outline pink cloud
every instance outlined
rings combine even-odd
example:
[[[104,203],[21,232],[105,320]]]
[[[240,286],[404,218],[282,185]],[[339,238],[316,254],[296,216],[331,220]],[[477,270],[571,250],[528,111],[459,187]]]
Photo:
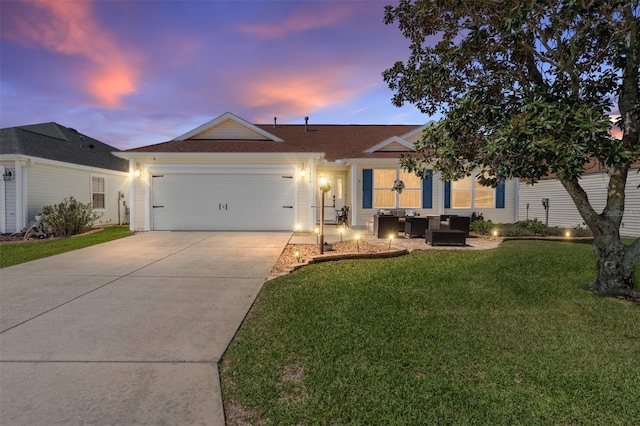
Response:
[[[365,90],[371,87],[375,82],[358,81],[358,83],[354,83],[357,79],[350,68],[338,68],[334,66],[327,69],[316,69],[312,72],[306,73],[292,73],[278,72],[263,74],[258,78],[249,78],[250,83],[244,85],[242,91],[243,105],[265,111],[271,111],[267,115],[275,113],[285,116],[299,116],[326,108],[330,106],[348,102]]]
[[[303,11],[299,10],[295,12],[283,21],[269,24],[253,25],[245,25],[240,28],[241,31],[247,34],[269,39],[281,38],[290,34],[307,30],[331,26],[341,21],[352,13],[353,9],[349,4],[344,4],[340,5],[335,3],[330,6],[332,7],[321,10],[311,10],[308,8]]]
[[[122,97],[134,92],[138,72],[135,68],[132,55],[124,51],[118,44],[113,35],[99,26],[92,14],[92,2],[77,2],[34,0],[27,3],[33,6],[32,13],[15,14],[11,18],[12,29],[3,33],[14,42],[35,48],[43,48],[50,51],[67,55],[82,57],[90,63],[90,71],[83,76],[79,76],[85,89],[97,102],[98,106],[110,108],[119,107]]]

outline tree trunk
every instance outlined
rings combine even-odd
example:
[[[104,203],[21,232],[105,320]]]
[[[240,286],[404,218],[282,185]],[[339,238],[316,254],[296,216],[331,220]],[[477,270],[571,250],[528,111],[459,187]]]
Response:
[[[639,291],[634,289],[633,276],[634,267],[639,257],[634,254],[636,244],[629,246],[625,246],[617,235],[613,235],[605,232],[600,237],[596,237],[593,244],[596,260],[598,272],[596,280],[589,287],[601,295],[628,296],[635,297],[640,295]]]
[[[622,243],[619,232],[621,222],[624,209],[624,189],[628,168],[614,168],[609,172],[610,178],[608,193],[607,206],[602,214],[596,213],[589,202],[587,194],[576,179],[560,179],[566,189],[573,200],[579,212],[594,235],[594,249],[598,272],[596,280],[590,287],[602,295],[621,295],[635,297],[640,295],[639,289],[634,289],[633,276],[634,267],[640,259],[640,239],[636,240],[631,246],[626,246]]]

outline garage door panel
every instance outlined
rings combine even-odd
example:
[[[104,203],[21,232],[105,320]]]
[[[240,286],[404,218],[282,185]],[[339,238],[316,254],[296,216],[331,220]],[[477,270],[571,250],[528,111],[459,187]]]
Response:
[[[152,188],[153,226],[154,230],[290,230],[293,222],[294,185],[293,179],[284,177],[280,174],[232,174],[210,173],[195,174],[183,173],[173,173],[154,176]]]

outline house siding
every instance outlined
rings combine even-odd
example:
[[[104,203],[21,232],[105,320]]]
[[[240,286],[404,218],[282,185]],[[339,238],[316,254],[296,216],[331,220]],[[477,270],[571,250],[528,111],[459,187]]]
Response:
[[[250,140],[269,140],[266,137],[230,119],[219,124],[212,129],[206,130],[199,134],[194,136],[192,139],[222,139],[241,140],[245,139]]]
[[[550,226],[569,227],[585,227],[584,222],[571,198],[559,180],[554,179],[540,181],[534,185],[529,185],[523,182],[520,183],[519,213],[519,220],[537,219],[545,223],[546,215],[542,203],[542,198],[549,198],[549,217],[548,222]],[[620,230],[621,235],[631,237],[640,237],[640,188],[640,175],[637,168],[629,171],[626,187],[626,201],[625,212]],[[587,193],[592,207],[598,212],[602,212],[606,206],[607,187],[609,179],[607,173],[598,173],[583,176],[580,183]],[[527,213],[527,203],[530,205]]]
[[[35,216],[41,214],[43,206],[57,204],[71,196],[83,203],[91,203],[91,176],[105,176],[105,209],[96,211],[102,215],[96,224],[118,224],[118,202],[117,195],[119,191],[125,194],[125,200],[128,199],[128,175],[120,172],[112,173],[106,170],[88,169],[80,168],[75,166],[69,167],[36,162],[35,164],[25,169],[27,185],[27,222],[35,220]],[[121,210],[121,221],[123,218],[124,210]]]

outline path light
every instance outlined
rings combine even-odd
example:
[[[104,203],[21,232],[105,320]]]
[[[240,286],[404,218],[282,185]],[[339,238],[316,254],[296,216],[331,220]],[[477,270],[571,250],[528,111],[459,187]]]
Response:
[[[357,248],[357,252],[359,252],[359,243],[360,235],[358,234],[356,235],[355,236],[356,244]]]
[[[340,242],[343,242],[343,234],[345,229],[343,228],[345,227],[340,227],[339,230],[340,238]]]
[[[389,235],[389,250],[391,250],[391,244],[394,237],[393,235]]]
[[[318,244],[319,229],[320,228],[316,227],[315,226],[313,231],[316,235],[316,244]]]
[[[331,189],[331,185],[325,175],[321,175],[319,179],[319,187],[321,194],[321,207],[320,230],[320,239],[319,243],[320,247],[320,254],[324,254],[324,209],[325,193]]]
[[[565,235],[566,238],[571,238],[571,232],[570,230],[566,230]]]
[[[493,229],[492,234],[494,238],[497,238],[499,234],[498,229]]]
[[[296,250],[294,255],[298,263],[302,262],[301,261],[301,255],[299,250]]]

